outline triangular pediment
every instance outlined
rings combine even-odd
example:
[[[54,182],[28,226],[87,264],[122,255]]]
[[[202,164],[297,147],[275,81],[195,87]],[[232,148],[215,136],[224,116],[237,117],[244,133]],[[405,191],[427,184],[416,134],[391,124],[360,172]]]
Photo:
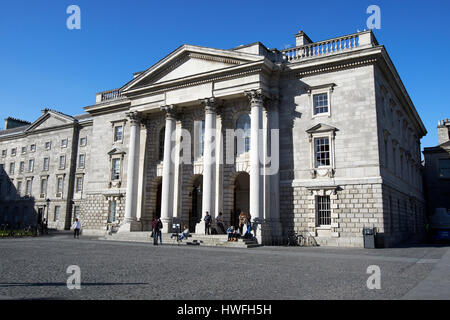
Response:
[[[184,45],[176,50],[154,65],[145,71],[141,73],[135,78],[120,89],[123,92],[129,91],[138,88],[165,83],[175,80],[187,78],[192,76],[205,74],[234,67],[245,64],[264,60],[263,56],[227,50],[200,47],[188,45]]]
[[[321,123],[320,123],[316,125],[307,130],[305,131],[310,134],[315,133],[335,131],[338,131],[338,129],[332,126]]]
[[[76,120],[72,117],[52,110],[48,110],[29,126],[25,131],[27,132],[39,130],[49,128],[57,127],[65,125],[72,124]]]
[[[125,152],[119,148],[114,148],[110,150],[107,154],[110,156],[116,155],[120,155],[125,154]]]

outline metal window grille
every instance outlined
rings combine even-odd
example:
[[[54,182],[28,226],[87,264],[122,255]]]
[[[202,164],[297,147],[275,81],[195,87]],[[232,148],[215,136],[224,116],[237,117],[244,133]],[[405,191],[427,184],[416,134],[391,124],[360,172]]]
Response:
[[[330,201],[330,197],[328,196],[318,196],[317,199],[317,208],[318,222],[319,226],[322,225],[331,225],[331,218]]]
[[[325,166],[329,166],[330,164],[330,151],[329,138],[327,137],[325,138],[316,138],[315,141],[315,165],[316,167]]]
[[[314,114],[327,113],[328,113],[328,95],[327,93],[323,93],[321,94],[317,94],[313,96],[314,104]]]

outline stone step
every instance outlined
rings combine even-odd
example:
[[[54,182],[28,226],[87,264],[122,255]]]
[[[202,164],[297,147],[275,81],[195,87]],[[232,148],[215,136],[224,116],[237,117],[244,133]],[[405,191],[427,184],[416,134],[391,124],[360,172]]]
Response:
[[[252,248],[261,246],[256,240],[248,239],[240,239],[236,242],[229,242],[227,235],[222,234],[220,235],[211,235],[193,234],[188,239],[184,239],[178,243],[175,237],[171,238],[171,234],[164,233],[162,236],[162,240],[163,244],[194,245],[210,246],[231,247]],[[119,241],[144,242],[153,242],[153,238],[151,236],[151,232],[133,232],[129,233],[116,233],[98,238],[102,240]]]

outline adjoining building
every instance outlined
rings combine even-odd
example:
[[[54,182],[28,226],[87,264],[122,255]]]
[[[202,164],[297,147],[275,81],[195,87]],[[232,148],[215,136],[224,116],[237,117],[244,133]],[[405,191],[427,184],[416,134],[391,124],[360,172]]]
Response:
[[[425,148],[423,152],[425,160],[425,171],[424,173],[428,215],[436,217],[435,221],[432,222],[439,224],[434,227],[445,227],[450,228],[450,119],[445,119],[443,120],[439,120],[437,128],[438,134],[438,146]]]
[[[14,132],[0,131],[0,149],[6,152],[0,161],[5,168],[22,157],[11,158],[10,150],[33,143],[38,146],[34,158],[41,163],[48,154],[54,166],[49,175],[50,212],[55,211],[58,177],[65,173],[66,192],[59,217],[51,216],[57,228],[67,228],[75,214],[79,215],[86,233],[103,233],[112,228],[121,232],[150,231],[152,219],[160,215],[167,233],[172,217],[178,217],[195,233],[204,233],[203,219],[207,210],[214,218],[222,211],[226,225],[237,225],[240,211],[250,212],[259,242],[267,243],[284,238],[292,230],[309,231],[322,245],[363,246],[362,227],[376,227],[380,245],[390,246],[422,231],[425,223],[425,204],[422,184],[420,141],[426,130],[384,46],[379,45],[372,32],[368,30],[315,43],[301,30],[296,36],[296,46],[285,50],[269,49],[259,42],[226,50],[187,45],[183,45],[146,70],[135,73],[132,79],[120,88],[97,94],[96,104],[83,108],[88,114],[73,118],[50,110],[34,123]],[[46,173],[39,169],[22,178],[41,180]],[[57,159],[65,153],[68,168],[59,172]],[[52,151],[43,148],[51,135],[58,147]],[[6,173],[15,186],[18,182],[18,172]],[[64,139],[69,139],[67,153],[59,144]],[[40,200],[41,190],[36,189],[34,201]],[[79,177],[83,179],[82,189],[76,187]],[[83,168],[78,168],[83,154]]]

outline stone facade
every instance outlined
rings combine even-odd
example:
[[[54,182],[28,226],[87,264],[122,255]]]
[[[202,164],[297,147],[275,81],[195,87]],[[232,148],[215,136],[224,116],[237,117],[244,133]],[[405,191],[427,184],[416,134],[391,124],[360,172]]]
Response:
[[[438,129],[438,145],[434,147],[424,148],[425,168],[424,177],[425,175],[425,184],[427,200],[427,209],[430,216],[435,214],[438,211],[450,213],[450,120],[448,119],[438,121],[437,131]]]
[[[85,107],[89,124],[76,131],[79,137],[87,136],[87,146],[73,146],[76,160],[81,153],[86,155],[86,165],[83,169],[74,165],[72,176],[73,195],[67,218],[78,212],[86,232],[99,233],[115,230],[122,232],[150,230],[152,219],[161,215],[165,232],[170,231],[172,217],[178,217],[196,233],[204,232],[203,217],[208,210],[214,218],[222,211],[226,225],[237,224],[237,211],[250,211],[258,241],[268,244],[285,240],[288,233],[294,231],[307,232],[324,245],[363,246],[362,231],[363,227],[376,227],[379,245],[391,246],[422,230],[425,204],[423,194],[420,158],[420,140],[426,131],[384,47],[379,45],[371,30],[315,43],[303,31],[296,35],[297,47],[284,50],[269,50],[259,42],[227,50],[223,50],[186,45],[182,46],[145,71],[135,73],[133,78],[119,89],[98,93],[95,105]],[[76,192],[75,183],[77,177],[83,177],[84,185],[82,192]],[[3,139],[0,134],[0,145],[3,150]]]

